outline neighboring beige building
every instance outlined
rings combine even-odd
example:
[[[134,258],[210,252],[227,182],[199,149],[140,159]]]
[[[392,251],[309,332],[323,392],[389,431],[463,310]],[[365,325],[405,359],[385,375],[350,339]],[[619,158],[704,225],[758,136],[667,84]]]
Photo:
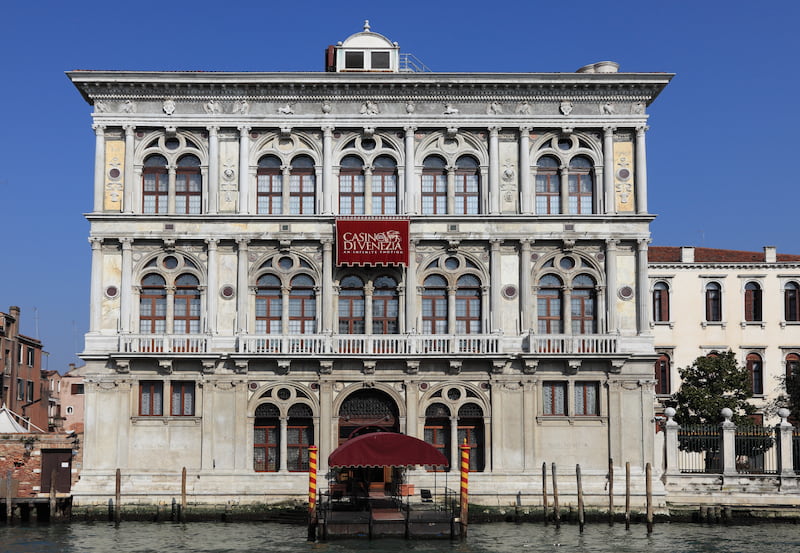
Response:
[[[70,369],[62,376],[61,385],[61,410],[63,421],[63,431],[72,431],[82,435],[84,429],[84,381],[83,372],[85,367],[81,366],[76,368],[74,364],[69,364]]]
[[[650,240],[645,141],[649,106],[673,76],[665,73],[618,73],[616,63],[601,62],[572,73],[410,73],[396,44],[366,28],[328,51],[326,73],[72,71],[67,74],[90,105],[96,134],[94,205],[88,216],[92,249],[90,328],[85,340],[85,456],[74,504],[105,504],[114,492],[115,469],[123,473],[123,492],[145,502],[166,501],[180,491],[181,469],[187,468],[190,500],[198,503],[256,502],[305,497],[308,477],[307,445],[320,446],[320,474],[327,473],[327,456],[342,442],[365,431],[392,430],[427,440],[458,466],[458,444],[466,439],[472,450],[471,501],[510,503],[519,491],[526,502],[540,500],[542,462],[555,463],[571,474],[580,462],[589,503],[604,501],[609,457],[619,472],[631,462],[636,503],[642,503],[644,467],[653,460],[653,350],[646,254]],[[447,477],[419,469],[408,476],[419,488],[443,484]]]
[[[651,305],[656,350],[662,355],[656,365],[657,394],[662,400],[677,390],[679,383],[678,368],[688,366],[698,357],[717,351],[733,350],[741,365],[747,366],[751,373],[755,404],[761,409],[781,391],[780,377],[800,366],[800,255],[777,254],[775,247],[765,247],[763,252],[753,252],[691,247],[653,247],[649,249]]]

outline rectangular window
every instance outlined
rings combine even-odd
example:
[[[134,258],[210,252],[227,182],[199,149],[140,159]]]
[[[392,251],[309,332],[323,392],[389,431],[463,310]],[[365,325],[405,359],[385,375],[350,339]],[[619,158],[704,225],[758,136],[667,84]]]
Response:
[[[364,66],[364,52],[359,52],[345,52],[345,69],[362,69]]]
[[[31,402],[34,400],[34,382],[32,381],[27,381],[26,384],[26,401]]]
[[[163,416],[163,382],[159,381],[141,381],[139,387],[140,391],[139,416]]]
[[[313,443],[313,426],[309,425],[287,426],[287,469],[292,472],[309,471],[308,447]]]
[[[390,69],[390,56],[389,52],[372,52],[371,57],[371,69]]]
[[[562,416],[566,415],[566,382],[543,382],[543,414],[549,416]]]
[[[22,401],[24,401],[25,397],[25,382],[22,378],[17,378],[16,383],[17,381],[17,400]]]
[[[74,395],[80,395],[84,394],[84,384],[80,383],[81,384],[74,383],[72,384],[71,385],[71,394]]]
[[[28,366],[33,367],[34,365],[35,356],[35,352],[34,348],[28,346],[27,351],[27,362]]]
[[[574,414],[577,416],[599,416],[599,382],[576,382],[574,386],[575,409]]]
[[[194,416],[195,412],[195,382],[173,381],[171,385],[172,389],[170,416]]]
[[[278,440],[279,430],[277,426],[256,426],[254,429],[254,455],[253,460],[255,472],[275,472],[279,469],[278,446]]]

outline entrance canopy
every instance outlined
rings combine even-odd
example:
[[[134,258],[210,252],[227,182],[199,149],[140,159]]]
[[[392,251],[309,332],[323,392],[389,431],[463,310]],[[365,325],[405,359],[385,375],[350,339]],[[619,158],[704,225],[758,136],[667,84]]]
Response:
[[[397,467],[417,465],[448,466],[448,461],[440,451],[431,445],[421,440],[403,434],[386,432],[376,432],[355,437],[345,442],[330,454],[328,461],[329,467],[368,467],[391,466]]]

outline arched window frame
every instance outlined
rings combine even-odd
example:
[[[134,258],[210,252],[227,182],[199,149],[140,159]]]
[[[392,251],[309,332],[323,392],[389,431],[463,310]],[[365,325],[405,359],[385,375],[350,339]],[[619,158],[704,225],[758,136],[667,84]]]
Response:
[[[531,157],[535,174],[536,214],[587,214],[600,213],[602,208],[601,174],[595,169],[603,163],[602,143],[586,133],[572,133],[568,134],[550,133],[534,142]],[[587,161],[588,167],[580,163],[581,158]],[[555,164],[544,158],[551,158]]]
[[[423,334],[460,334],[459,328],[468,325],[471,333],[477,328],[480,334],[486,326],[486,294],[487,288],[483,283],[488,281],[488,276],[482,265],[475,259],[459,252],[432,256],[420,264],[426,268],[419,273],[422,284],[422,320]],[[458,281],[469,274],[476,279],[478,284],[473,283],[464,287],[465,281],[460,285]],[[433,286],[431,277],[439,278],[443,281]]]
[[[180,156],[177,161],[175,187],[175,210],[176,214],[200,214],[202,211],[202,181],[201,160],[194,154],[188,153]]]
[[[563,291],[564,285],[563,281],[559,275],[551,273],[544,273],[538,281],[537,300],[538,333],[543,334],[562,334],[564,330],[563,327]]]
[[[572,157],[569,162],[568,167],[568,214],[589,214],[594,213],[594,167],[590,158],[580,154]]]
[[[338,310],[338,334],[366,334],[366,307],[365,284],[362,278],[353,274],[348,274],[339,281]]]
[[[762,285],[755,281],[748,281],[744,287],[744,321],[750,323],[759,323],[763,322]]]
[[[785,374],[786,378],[790,378],[793,374],[796,375],[800,375],[800,353],[795,352],[791,352],[786,355],[785,360]]]
[[[760,396],[764,394],[764,368],[762,355],[759,353],[751,352],[746,355],[746,367],[750,375],[750,379],[753,396]]]
[[[551,155],[543,155],[538,159],[535,183],[536,207],[536,214],[561,214],[560,191],[559,160]]]
[[[256,202],[257,206],[257,213],[262,214],[283,214],[283,174],[281,158],[274,154],[265,154],[259,158],[257,170]]]
[[[788,323],[793,323],[800,322],[800,283],[793,281],[785,282],[784,289],[784,321]]]
[[[398,213],[398,194],[399,190],[398,185],[399,181],[397,161],[391,156],[383,154],[376,157],[373,163],[373,170],[371,182],[371,213],[377,215],[394,215]]]
[[[313,158],[307,154],[298,154],[292,158],[290,165],[289,175],[289,214],[307,215],[316,213],[316,177],[315,164]]]
[[[205,319],[205,276],[199,268],[201,264],[184,252],[163,252],[158,255],[143,259],[135,271],[139,300],[136,304],[136,310],[133,314],[137,319],[140,334],[172,334],[179,335],[204,333]],[[144,282],[154,275],[163,281],[158,301],[154,304],[156,288]],[[190,277],[194,282],[181,282],[182,277]],[[153,308],[158,308],[158,315],[153,315]],[[185,347],[194,347],[187,343]],[[177,343],[172,347],[178,347]]]
[[[455,169],[454,200],[454,213],[464,215],[475,215],[481,212],[480,205],[481,191],[480,166],[478,160],[470,155],[463,155],[456,158]]]
[[[363,159],[357,155],[349,154],[342,159],[340,163],[339,176],[339,215],[361,215],[365,214],[366,204],[366,188],[365,165]]]
[[[657,360],[656,360],[654,368],[654,376],[656,381],[655,390],[655,394],[661,396],[667,396],[671,394],[671,356],[667,353],[662,352]]]
[[[588,273],[579,273],[572,279],[571,312],[572,334],[596,334],[598,330],[598,311],[597,286],[597,280]]]
[[[280,301],[281,307],[280,334],[315,334],[318,326],[319,309],[318,300],[318,288],[319,276],[311,261],[293,252],[271,252],[254,264],[255,270],[251,271],[251,285],[256,290],[252,301],[262,301],[268,289],[260,289],[259,281],[267,274],[277,278],[280,283]],[[263,304],[251,303],[251,328],[263,328],[265,324],[258,322],[264,315]],[[306,277],[310,284],[296,288],[296,277]],[[270,313],[270,320],[276,320],[274,314]],[[275,290],[274,283],[271,289]],[[256,312],[261,313],[257,317]]]
[[[421,212],[426,215],[443,214],[447,214],[448,185],[447,180],[447,167],[445,159],[436,155],[432,155],[425,158],[422,169],[421,200]]]
[[[723,291],[722,284],[716,281],[706,282],[704,287],[705,307],[705,323],[721,323],[723,319],[722,305]]]
[[[147,214],[158,214],[167,213],[168,208],[169,186],[169,177],[168,162],[166,158],[158,152],[147,156],[144,160],[142,171],[142,213]]]
[[[587,254],[576,251],[560,251],[544,256],[538,261],[533,270],[534,294],[536,301],[537,329],[552,327],[553,315],[548,315],[544,309],[548,304],[539,301],[540,280],[547,275],[554,275],[562,284],[560,302],[563,333],[575,335],[603,333],[606,323],[604,313],[605,298],[603,294],[604,274],[593,259]],[[575,286],[576,280],[580,276],[588,277],[593,284]],[[545,288],[545,301],[554,289],[554,285]],[[539,313],[544,314],[545,325],[539,323]]]
[[[662,323],[670,321],[670,287],[668,283],[662,280],[660,280],[653,285],[652,296],[652,307],[653,319],[655,323]]]
[[[265,272],[258,277],[256,283],[256,295],[255,300],[256,304],[255,315],[256,319],[255,326],[256,334],[282,334],[283,328],[283,296],[281,275],[270,272]]]

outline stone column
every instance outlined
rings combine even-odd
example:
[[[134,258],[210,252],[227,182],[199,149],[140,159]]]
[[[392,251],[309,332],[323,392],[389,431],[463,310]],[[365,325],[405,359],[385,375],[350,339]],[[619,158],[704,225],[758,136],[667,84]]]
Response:
[[[636,197],[636,205],[638,213],[648,213],[647,198],[647,176],[646,157],[645,134],[649,127],[646,126],[636,127],[635,160],[635,175]]]
[[[568,165],[564,164],[560,166],[560,180],[559,184],[560,194],[561,214],[566,214],[570,213],[569,198],[569,190],[568,186],[569,182]]]
[[[166,315],[165,334],[175,334],[174,313],[174,298],[176,290],[176,287],[172,285],[166,285]],[[180,334],[184,334],[185,330],[181,329]]]
[[[120,238],[121,248],[122,248],[121,257],[120,312],[120,331],[128,334],[131,330],[131,314],[132,282],[132,238]]]
[[[782,408],[777,411],[781,421],[776,427],[776,431],[778,438],[778,456],[779,465],[778,469],[780,476],[784,477],[788,476],[795,477],[793,458],[793,438],[794,426],[787,421],[791,411],[785,408]]]
[[[535,448],[536,414],[535,395],[537,390],[534,379],[526,379],[522,381],[523,405],[522,411],[523,457],[523,469],[526,473],[536,468],[535,457]]]
[[[451,413],[450,422],[450,472],[458,475],[460,470],[460,453],[458,435],[458,421],[457,412]],[[485,452],[488,453],[488,448],[485,448]]]
[[[206,300],[207,314],[207,325],[206,332],[211,335],[217,334],[217,290],[218,286],[217,281],[218,268],[217,261],[217,247],[219,240],[215,238],[206,238],[207,250],[207,296]]]
[[[410,126],[404,127],[405,135],[405,164],[404,177],[405,207],[404,211],[398,210],[398,213],[417,214],[417,199],[415,193],[416,188],[415,169],[415,135],[416,127]]]
[[[367,282],[364,287],[365,315],[365,327],[364,334],[373,334],[372,328],[373,316],[373,305],[372,305],[374,293],[374,286],[371,282]]]
[[[526,333],[531,329],[532,322],[535,318],[533,316],[532,291],[531,274],[532,276],[531,255],[531,248],[533,241],[529,239],[520,239],[519,282],[519,299],[520,323],[521,333]]]
[[[96,132],[95,151],[94,182],[93,212],[100,212],[104,210],[105,172],[105,135],[104,137],[105,126],[94,124],[92,127]],[[131,185],[126,182],[125,186]]]
[[[334,427],[332,407],[333,398],[333,383],[322,379],[319,383],[319,396],[320,405],[319,428],[319,445],[318,468],[318,474],[324,474],[328,472],[327,460],[328,456],[333,450],[333,429]]]
[[[606,306],[607,320],[607,330],[611,333],[618,331],[617,324],[616,308],[617,253],[618,240],[612,239],[606,239],[606,253],[605,257],[607,302]]]
[[[372,190],[373,166],[368,164],[363,166],[364,174],[364,205],[361,213],[353,213],[358,215],[365,214],[372,214]]]
[[[735,463],[735,444],[736,426],[732,421],[732,411],[728,408],[722,408],[721,414],[725,420],[720,424],[722,444],[721,451],[723,475],[728,476],[735,476],[737,473]]]
[[[520,126],[519,145],[519,181],[520,189],[519,193],[520,203],[520,211],[524,214],[533,214],[533,197],[530,162],[530,127]]]
[[[219,127],[215,126],[208,127],[209,137],[208,187],[208,214],[217,214],[219,202],[218,200],[219,190],[219,140],[218,133]]]
[[[667,418],[665,425],[665,449],[666,475],[677,475],[681,473],[678,465],[678,456],[679,448],[678,433],[680,426],[673,419],[676,412],[674,408],[668,407],[663,411]]]
[[[236,332],[243,334],[247,332],[248,292],[248,269],[249,265],[248,252],[248,239],[244,238],[237,238],[238,251],[237,262],[237,301]]]
[[[499,135],[500,127],[492,126],[489,129],[489,210],[491,214],[496,214],[500,213],[500,205],[499,168],[500,164],[499,155]]]
[[[291,213],[291,205],[290,207],[291,199],[290,191],[291,173],[291,165],[280,165],[281,175],[281,212],[285,215]]]
[[[279,472],[288,472],[288,449],[287,445],[288,435],[288,417],[282,415],[279,420],[280,422],[280,436],[279,457]]]
[[[648,276],[648,239],[639,239],[637,253],[637,291],[636,289],[638,332],[641,334],[650,333],[649,319],[648,298],[648,292],[649,288],[647,274]]]
[[[490,333],[502,330],[501,307],[501,289],[502,285],[501,270],[501,260],[500,247],[502,240],[498,239],[490,239],[490,303],[491,323]]]
[[[447,187],[446,210],[447,214],[453,214],[455,210],[455,180],[456,166],[449,166],[446,168],[447,172],[446,181],[447,179]]]
[[[124,126],[125,134],[125,152],[124,175],[123,206],[124,213],[134,213],[133,198],[133,190],[136,185],[134,182],[134,151],[135,147],[134,138],[134,131],[135,127],[131,125]]]
[[[322,208],[323,214],[328,215],[333,213],[333,193],[335,186],[333,174],[332,153],[332,146],[333,126],[322,126],[323,136],[323,164],[322,187],[323,204]],[[288,187],[290,181],[286,180],[284,185]]]
[[[102,314],[101,305],[103,296],[102,283],[102,267],[103,259],[102,250],[103,238],[91,237],[89,239],[92,248],[90,287],[90,322],[89,333],[98,333],[102,327]]]
[[[250,126],[239,126],[238,129],[240,133],[239,156],[239,213],[244,214],[250,214],[249,198],[250,194],[249,185],[250,172],[249,163],[249,156],[250,140],[249,138]]]
[[[418,331],[417,324],[417,292],[419,283],[417,281],[417,267],[415,247],[417,242],[409,239],[408,265],[406,272],[405,300],[406,310],[406,332],[415,333]]]
[[[406,418],[406,434],[419,439],[424,439],[424,436],[420,436],[419,429],[418,400],[417,386],[415,382],[407,379],[403,381],[405,394]]]
[[[447,285],[448,303],[447,333],[453,335],[456,331],[456,294],[457,288],[453,285]]]
[[[612,127],[604,127],[603,144],[603,189],[605,193],[605,214],[616,214],[614,182],[613,136],[615,129]]]
[[[176,174],[177,170],[175,166],[168,166],[168,193],[167,214],[175,214],[176,194]]]
[[[335,311],[332,303],[333,293],[333,280],[332,276],[333,260],[333,251],[332,253],[333,240],[329,238],[322,239],[323,256],[322,297],[322,320],[323,326],[322,331],[325,333],[333,332],[333,315]]]
[[[571,303],[572,283],[565,280],[563,291],[562,317],[564,326],[563,333],[570,335],[572,334],[571,318]]]

